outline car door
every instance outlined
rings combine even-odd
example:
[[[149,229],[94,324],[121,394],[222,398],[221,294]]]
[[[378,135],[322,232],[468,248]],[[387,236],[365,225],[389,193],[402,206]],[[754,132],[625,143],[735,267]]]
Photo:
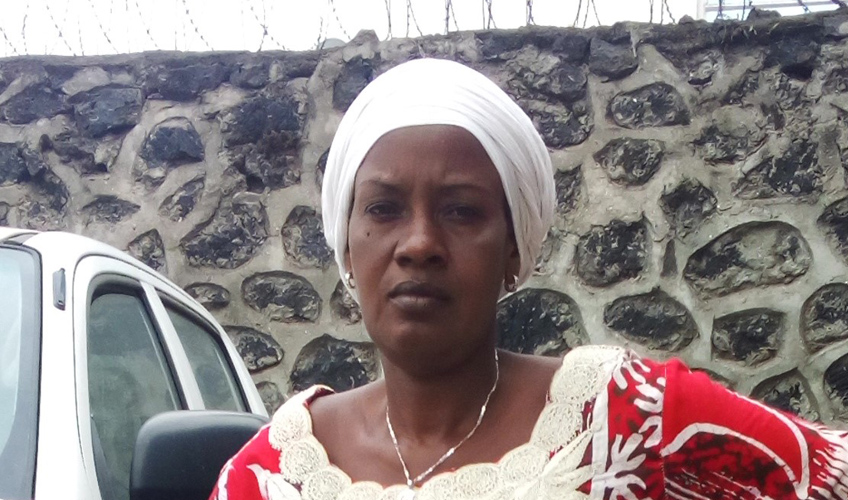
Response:
[[[101,498],[107,500],[129,500],[129,472],[135,438],[142,424],[153,415],[166,411],[182,409],[203,410],[205,406],[194,372],[179,338],[159,297],[160,290],[169,286],[147,270],[114,258],[103,256],[89,256],[80,260],[75,272],[75,332],[82,333],[75,341],[76,356],[78,416],[84,462],[87,470],[95,472],[91,482],[96,485]]]

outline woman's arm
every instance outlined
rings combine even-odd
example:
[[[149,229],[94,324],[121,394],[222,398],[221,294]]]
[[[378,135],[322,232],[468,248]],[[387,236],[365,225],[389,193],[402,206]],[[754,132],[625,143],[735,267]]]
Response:
[[[681,362],[674,360],[665,365],[665,388],[663,406],[661,455],[663,459],[666,492],[670,498],[702,498],[848,499],[848,432],[835,431],[768,407],[761,403],[739,395],[710,380],[706,375],[689,371]]]

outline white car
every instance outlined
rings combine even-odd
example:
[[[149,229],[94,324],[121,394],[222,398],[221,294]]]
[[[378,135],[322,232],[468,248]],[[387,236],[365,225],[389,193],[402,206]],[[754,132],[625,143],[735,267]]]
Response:
[[[133,467],[134,498],[166,498],[174,480],[154,475],[161,484],[151,485],[147,466],[173,468],[166,457],[185,460],[185,452],[196,456],[198,464],[206,460],[204,449],[212,449],[233,426],[226,422],[245,416],[252,421],[234,443],[208,453],[229,455],[267,419],[267,412],[244,364],[222,328],[207,311],[184,291],[137,260],[105,244],[73,234],[0,228],[0,500],[47,499],[129,500],[131,471]],[[144,451],[135,448],[141,426],[152,417],[174,410],[223,410],[236,413],[182,412],[175,414],[145,439]],[[214,479],[223,457],[204,465],[205,477]],[[208,495],[213,484],[201,484],[193,497]],[[178,481],[192,476],[185,470],[175,472]],[[161,448],[150,451],[151,443]]]

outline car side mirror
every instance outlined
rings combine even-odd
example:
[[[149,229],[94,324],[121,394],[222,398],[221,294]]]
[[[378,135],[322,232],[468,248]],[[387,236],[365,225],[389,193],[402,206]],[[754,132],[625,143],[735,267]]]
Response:
[[[141,428],[137,437],[133,455],[130,478],[130,500],[207,500],[212,491],[220,471],[226,462],[269,420],[255,414],[205,410],[201,411],[176,411],[159,414],[148,420]]]

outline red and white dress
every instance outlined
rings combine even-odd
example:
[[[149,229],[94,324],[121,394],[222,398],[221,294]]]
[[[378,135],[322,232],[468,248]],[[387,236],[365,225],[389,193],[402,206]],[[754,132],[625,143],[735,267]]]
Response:
[[[658,364],[616,347],[588,346],[569,351],[550,386],[549,399],[536,424],[530,441],[506,454],[498,463],[473,464],[433,476],[415,493],[418,500],[469,499],[607,499],[612,500],[681,499],[848,499],[848,432],[831,430],[796,418],[729,391],[700,374],[691,372],[679,361]],[[222,500],[395,500],[406,490],[406,485],[384,487],[374,482],[353,482],[345,473],[329,462],[326,451],[312,433],[309,404],[332,391],[318,386],[295,396],[276,412],[272,420],[224,468],[211,498]]]

